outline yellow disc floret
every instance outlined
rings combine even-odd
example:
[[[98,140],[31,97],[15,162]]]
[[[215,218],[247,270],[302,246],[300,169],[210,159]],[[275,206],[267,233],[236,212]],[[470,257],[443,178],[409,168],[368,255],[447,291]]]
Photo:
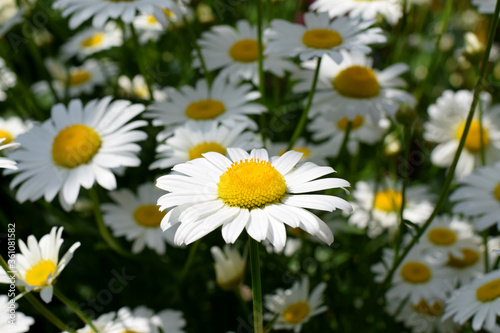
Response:
[[[190,149],[189,149],[188,153],[189,155],[189,159],[191,160],[202,157],[202,154],[209,152],[216,152],[225,155],[225,148],[220,144],[216,142],[202,142],[195,146]]]
[[[224,103],[217,100],[209,99],[205,99],[207,100],[202,100],[194,102],[190,104],[186,108],[185,113],[188,118],[196,120],[204,120],[213,119],[223,114],[226,110]]]
[[[69,79],[69,85],[72,87],[81,85],[87,82],[91,79],[91,75],[87,70],[83,69],[76,69],[71,71]]]
[[[283,175],[276,170],[269,162],[251,158],[233,163],[221,176],[217,185],[218,189],[218,195],[226,205],[246,209],[262,208],[270,204],[278,202],[283,198],[286,193],[286,183]]]
[[[447,266],[450,266],[454,268],[461,269],[472,266],[472,265],[476,264],[479,259],[479,254],[476,250],[468,248],[463,248],[462,251],[463,256],[462,258],[458,258],[454,256],[451,254],[449,254],[449,261],[447,262]]]
[[[53,261],[49,260],[42,260],[32,267],[26,272],[25,282],[32,286],[46,286],[47,279],[50,275],[55,273],[57,267]]]
[[[431,271],[428,266],[419,262],[407,262],[402,266],[401,271],[401,275],[404,280],[410,283],[416,284],[425,283],[430,280],[431,276]]]
[[[144,227],[150,228],[154,228],[159,227],[163,218],[166,214],[166,211],[159,211],[159,206],[151,204],[149,205],[142,205],[135,209],[133,216],[135,221],[140,225]]]
[[[380,86],[376,75],[372,69],[364,66],[352,66],[340,71],[333,80],[333,86],[341,95],[352,98],[372,98],[377,96],[380,90]]]
[[[498,279],[489,282],[483,285],[476,290],[476,299],[482,302],[490,302],[495,300],[500,297],[500,279]]]
[[[316,49],[330,49],[337,46],[342,44],[343,40],[341,35],[337,31],[326,29],[313,29],[305,32],[302,37],[302,43],[308,47]]]
[[[297,324],[304,320],[310,312],[310,308],[308,303],[302,301],[289,305],[283,313],[283,317],[286,322],[290,324]]]
[[[13,135],[9,132],[5,130],[0,129],[0,140],[3,139],[4,139],[1,143],[2,145],[10,143],[14,141],[14,139]]]
[[[481,148],[481,132],[482,134],[482,142],[484,147],[486,147],[490,144],[490,140],[489,135],[487,130],[483,125],[482,132],[479,120],[475,119],[471,121],[471,125],[465,142],[465,148],[472,153],[476,153],[480,152]],[[465,126],[465,121],[456,129],[456,139],[459,141],[463,134]]]
[[[500,201],[500,181],[496,186],[493,193],[495,198],[496,198],[496,200]]]
[[[402,196],[401,192],[391,189],[384,190],[376,193],[374,201],[374,208],[387,212],[391,212],[396,211],[400,209],[402,204]]]
[[[76,124],[67,127],[60,131],[54,139],[52,146],[52,157],[55,164],[61,167],[68,168],[74,168],[91,161],[94,156],[99,150],[101,146],[101,138],[95,131],[95,130],[85,125],[80,124]]]
[[[438,228],[434,228],[428,233],[428,237],[429,241],[436,245],[441,246],[445,246],[453,244],[456,241],[457,237],[456,233],[452,230],[448,228],[442,227],[436,227]]]
[[[85,39],[81,42],[81,46],[85,48],[94,47],[102,43],[102,42],[104,38],[104,33],[99,32]]]
[[[351,122],[351,130],[354,130],[358,128],[363,125],[364,121],[364,119],[362,116],[358,115],[356,115],[354,119]],[[347,128],[349,121],[349,120],[346,116],[339,121],[337,123],[337,127],[342,130],[345,131]]]
[[[258,60],[258,41],[251,39],[245,39],[237,41],[233,44],[229,51],[230,56],[234,61],[246,63],[254,62]]]

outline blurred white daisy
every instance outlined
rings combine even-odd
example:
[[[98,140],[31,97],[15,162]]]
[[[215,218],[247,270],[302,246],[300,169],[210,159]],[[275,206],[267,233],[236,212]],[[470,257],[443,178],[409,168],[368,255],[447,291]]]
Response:
[[[220,25],[212,27],[211,30],[204,32],[198,42],[201,48],[202,54],[208,71],[212,71],[217,69],[222,68],[219,74],[222,78],[229,79],[230,82],[237,83],[243,80],[249,80],[258,86],[258,54],[257,27],[251,24],[246,20],[239,20],[236,24],[236,28],[226,25]],[[263,60],[263,68],[265,72],[270,72],[279,77],[283,77],[286,72],[290,72],[296,70],[296,66],[290,61],[283,59],[283,54],[273,53],[267,53]],[[196,68],[201,66],[199,59],[195,58],[193,64]],[[267,40],[266,35],[264,32],[263,47],[267,48]]]
[[[17,311],[17,303],[14,303],[15,307],[13,308],[7,295],[0,295],[0,331],[3,333],[22,333],[30,331],[30,326],[34,324],[34,319],[31,317],[25,315],[21,312]],[[11,310],[15,311],[14,318],[13,320]]]
[[[184,86],[179,89],[171,88],[167,89],[168,100],[164,102],[156,102],[149,106],[145,117],[153,118],[153,125],[158,126],[170,126],[182,124],[189,120],[204,121],[213,120],[217,120],[230,127],[239,122],[255,124],[247,115],[259,114],[265,111],[265,106],[252,102],[260,97],[260,93],[254,90],[252,86],[248,84],[237,85],[225,83],[224,79],[219,76],[214,81],[210,90],[205,79],[198,80],[195,87],[188,86]]]
[[[500,229],[500,162],[491,167],[482,167],[475,170],[475,171],[459,181],[461,185],[455,192],[450,195],[449,201],[456,202],[453,208],[453,213],[461,213],[469,217],[475,217],[474,224],[477,231],[482,231],[496,224],[499,231]]]
[[[111,311],[110,313],[104,314],[100,316],[96,319],[92,320],[92,324],[97,328],[99,333],[124,333],[125,329],[120,322],[115,321],[116,313]],[[78,333],[94,333],[94,331],[89,325],[86,325],[82,328],[75,331]],[[67,331],[62,333],[68,333]]]
[[[498,310],[500,307],[500,270],[496,270],[486,274],[482,277],[474,280],[469,284],[462,287],[455,292],[453,297],[448,300],[445,313],[442,319],[452,318],[454,322],[462,325],[472,317],[472,328],[476,331],[483,329],[491,332],[495,327],[498,314]]]
[[[226,155],[226,149],[230,147],[236,147],[248,151],[252,149],[262,147],[262,142],[257,140],[255,132],[245,131],[247,124],[238,124],[231,128],[214,121],[201,122],[189,121],[183,125],[176,128],[172,136],[163,143],[157,146],[157,160],[151,164],[150,169],[167,169],[177,164],[198,158],[201,158],[204,153],[211,151]]]
[[[104,222],[111,228],[115,237],[125,236],[129,242],[133,240],[132,253],[138,253],[142,252],[145,246],[154,250],[160,255],[165,254],[165,240],[173,246],[173,239],[169,237],[169,233],[163,233],[160,229],[160,223],[167,212],[160,212],[156,203],[162,192],[150,183],[146,183],[139,186],[137,190],[137,195],[128,189],[124,188],[107,194],[114,200],[116,204],[102,204]]]
[[[417,305],[423,300],[430,303],[437,299],[446,299],[449,292],[454,289],[456,279],[449,271],[437,262],[430,260],[426,257],[421,255],[421,249],[415,246],[396,269],[391,282],[391,286],[386,295],[388,302],[394,302],[401,301],[408,298],[410,305]],[[375,273],[375,281],[382,282],[386,277],[389,269],[392,265],[394,261],[394,250],[385,248],[383,252],[383,256],[382,261],[372,266],[371,270]]]
[[[171,9],[163,9],[163,11],[152,14],[141,14],[136,16],[132,23],[138,34],[140,44],[146,44],[149,40],[156,42],[171,26],[179,26],[184,24],[183,16],[191,14],[191,10],[189,7],[183,6],[182,7],[175,3],[172,3]]]
[[[202,158],[177,165],[172,169],[178,173],[159,177],[156,186],[169,192],[158,200],[161,210],[170,209],[161,224],[163,231],[180,224],[175,234],[175,243],[179,245],[192,243],[222,225],[222,235],[226,243],[234,243],[245,227],[250,237],[258,241],[269,240],[278,250],[284,248],[286,241],[286,233],[284,223],[294,228],[299,227],[330,245],[333,241],[333,234],[324,222],[304,208],[332,211],[338,208],[350,212],[353,208],[344,200],[336,196],[312,194],[300,194],[334,188],[343,188],[349,186],[348,182],[342,179],[334,178],[316,179],[335,171],[330,167],[321,167],[309,162],[304,163],[294,169],[303,154],[293,151],[289,151],[271,163],[267,151],[263,149],[255,149],[249,154],[240,148],[227,148],[230,159],[216,152],[205,153]]]
[[[0,139],[5,139],[2,144],[8,144],[14,142],[17,136],[21,134],[26,132],[30,126],[30,125],[20,118],[16,116],[14,116],[7,118],[0,118]]]
[[[313,140],[320,140],[329,139],[322,145],[329,146],[330,156],[337,156],[345,136],[349,121],[347,117],[343,117],[336,113],[326,113],[328,114],[319,115],[308,124],[308,129],[312,134]],[[358,115],[352,120],[347,145],[350,155],[357,155],[359,148],[359,143],[364,143],[372,145],[381,140],[390,123],[386,118],[380,119],[378,123],[373,121],[369,115],[363,117]]]
[[[238,250],[226,244],[224,247],[223,251],[218,247],[215,246],[210,249],[215,262],[216,280],[219,287],[225,290],[233,290],[241,284],[244,278],[246,263],[246,253],[242,256]]]
[[[166,309],[159,312],[150,319],[156,327],[161,329],[161,332],[166,333],[184,333],[186,332],[182,329],[186,326],[186,322],[181,311],[174,310]],[[151,330],[151,333],[160,333],[160,331]]]
[[[265,54],[281,53],[290,56],[299,56],[300,60],[306,60],[316,57],[321,57],[328,54],[336,63],[342,62],[343,56],[341,50],[351,52],[355,51],[367,54],[371,52],[370,44],[384,43],[387,39],[382,33],[382,28],[370,28],[375,22],[374,20],[364,21],[358,18],[339,17],[331,21],[327,13],[318,13],[308,12],[304,14],[305,26],[300,24],[290,22],[280,19],[275,19],[271,21],[271,27],[267,34],[270,40],[266,46]]]
[[[348,222],[360,228],[367,228],[367,232],[369,237],[373,238],[379,235],[387,229],[391,232],[397,229],[399,222],[399,214],[402,203],[401,184],[385,180],[378,187],[376,192],[374,181],[358,181],[353,192],[354,202],[351,202],[354,208],[354,212],[349,218]],[[404,219],[417,224],[423,223],[430,215],[433,209],[433,202],[434,196],[429,193],[429,189],[425,186],[419,185],[417,186],[411,186],[406,189],[406,200],[403,215]]]
[[[13,27],[23,21],[23,15],[25,10],[18,7],[19,3],[24,4],[27,2],[25,1],[7,0],[0,0],[0,39]]]
[[[308,142],[302,137],[297,139],[292,149],[293,150],[302,153],[301,163],[306,161],[318,164],[328,164],[326,158],[334,156],[332,152],[336,147],[325,145],[320,145]],[[269,141],[266,144],[269,154],[277,158],[285,153],[289,144],[288,142],[273,142]]]
[[[300,332],[303,325],[309,321],[313,317],[324,312],[329,308],[323,305],[323,294],[326,288],[326,283],[323,282],[317,285],[311,293],[309,293],[309,279],[305,276],[301,281],[297,281],[293,284],[292,288],[287,290],[279,289],[272,295],[264,295],[264,305],[271,313],[264,314],[264,319],[271,320],[278,314],[278,318],[273,325],[273,329],[279,330],[283,329],[292,330],[296,333]]]
[[[311,4],[310,9],[320,12],[327,11],[331,17],[343,16],[343,15],[347,14],[351,17],[356,17],[361,16],[364,20],[375,19],[379,15],[385,18],[389,24],[394,25],[397,23],[402,15],[402,0],[376,0],[378,1],[370,0],[317,0]]]
[[[16,162],[9,158],[1,157],[0,155],[0,168],[7,169],[17,170],[18,168],[16,164],[18,164]],[[17,143],[2,144],[5,140],[6,142],[6,138],[0,138],[0,152],[5,149],[9,149],[12,148],[17,147],[20,145]]]
[[[147,85],[143,76],[139,75],[134,76],[132,80],[128,77],[124,75],[120,75],[118,79],[118,84],[121,89],[126,97],[136,98],[144,100],[150,100],[150,94]],[[154,96],[154,90],[153,93]]]
[[[405,87],[407,83],[398,76],[406,72],[409,68],[406,64],[400,63],[392,65],[381,71],[372,68],[373,60],[362,53],[343,53],[343,60],[339,65],[327,55],[323,55],[320,67],[317,87],[310,113],[310,117],[315,116],[319,111],[336,113],[353,121],[357,115],[364,117],[369,114],[376,123],[380,118],[386,115],[393,117],[402,103],[407,103],[412,106],[416,103],[413,96],[407,92],[400,89]],[[296,78],[300,80],[293,88],[293,92],[308,92],[311,87],[317,60],[313,59],[302,64],[304,69],[297,73]]]
[[[76,201],[81,186],[88,189],[96,182],[108,190],[113,190],[116,186],[116,180],[113,172],[117,167],[138,166],[140,161],[137,155],[141,148],[134,142],[146,139],[146,133],[135,129],[145,126],[148,122],[141,120],[129,122],[144,110],[144,106],[123,100],[117,100],[111,103],[112,96],[89,101],[85,106],[77,99],[70,101],[67,107],[62,104],[57,104],[52,107],[51,118],[39,125],[34,125],[29,132],[20,135],[17,140],[22,147],[8,155],[18,162],[19,173],[11,183],[11,189],[22,183],[15,196],[20,203],[28,200],[35,201],[43,196],[49,203],[59,192],[59,200],[64,210],[69,210]]]
[[[139,333],[158,333],[162,332],[175,333],[185,333],[182,329],[186,325],[182,312],[173,310],[164,310],[156,314],[150,309],[144,306],[140,306],[132,310],[127,307],[121,308],[118,312],[115,322],[122,327],[121,333],[126,333],[130,332]]]
[[[17,275],[17,283],[26,288],[26,291],[40,291],[40,296],[44,302],[48,303],[52,300],[53,292],[53,283],[71,259],[76,249],[80,246],[80,242],[73,244],[59,260],[59,251],[63,241],[62,237],[63,227],[52,227],[50,234],[45,235],[37,242],[36,238],[32,235],[28,236],[27,245],[21,240],[19,240],[19,249],[22,254],[16,254]]]
[[[15,74],[7,66],[4,59],[0,57],[0,101],[4,101],[8,98],[7,97],[6,91],[10,88],[14,87],[17,83],[17,78]]]
[[[56,0],[53,4],[53,9],[61,9],[63,17],[72,16],[69,20],[69,28],[75,29],[88,19],[92,18],[92,25],[97,28],[102,28],[109,19],[120,19],[125,23],[132,23],[138,12],[142,12],[149,14],[161,13],[164,9],[171,9],[175,3],[173,0],[88,0],[84,1],[76,0]]]
[[[98,28],[90,27],[78,33],[61,46],[61,52],[64,59],[68,59],[74,56],[81,60],[92,54],[115,47],[121,46],[123,43],[123,39],[122,32],[115,22],[109,22],[102,28]]]
[[[488,14],[493,14],[495,9],[496,1],[497,0],[472,0],[472,4],[476,6],[478,6],[477,10],[479,13]]]
[[[441,167],[447,167],[451,165],[464,129],[466,120],[473,98],[472,92],[467,90],[461,90],[457,92],[446,90],[428,110],[430,121],[424,124],[425,129],[424,136],[426,140],[438,143],[430,155],[432,163]],[[481,136],[484,147],[487,164],[500,160],[500,104],[489,108],[490,95],[484,92],[481,96],[483,109],[482,130],[480,125],[479,110],[475,110],[475,115],[468,133],[463,151],[460,156],[455,173],[456,177],[461,178],[471,173],[476,166],[481,165]]]

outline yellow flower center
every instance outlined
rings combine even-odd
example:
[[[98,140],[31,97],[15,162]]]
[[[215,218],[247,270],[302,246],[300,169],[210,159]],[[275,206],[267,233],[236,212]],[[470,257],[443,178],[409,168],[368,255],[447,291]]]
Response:
[[[176,14],[171,10],[164,8],[162,8],[162,10],[167,18],[170,19],[174,19],[176,18]]]
[[[444,246],[453,244],[456,240],[457,236],[455,232],[448,228],[440,227],[431,230],[428,234],[428,239],[434,244],[440,246]]]
[[[481,148],[481,128],[479,120],[473,119],[465,142],[465,148],[471,152],[476,153],[480,152]],[[483,126],[482,133],[483,146],[486,147],[489,145],[490,141],[489,135],[487,130]],[[462,136],[465,126],[465,121],[456,129],[456,139],[459,140]]]
[[[0,139],[6,139],[1,142],[2,145],[10,143],[14,141],[14,138],[12,134],[6,130],[4,130],[0,129]]]
[[[318,49],[330,49],[337,46],[342,44],[343,40],[340,34],[336,31],[327,29],[323,29],[319,28],[320,29],[315,29],[309,30],[304,33],[302,37],[302,41],[304,45],[311,48]]]
[[[378,95],[380,90],[380,86],[375,73],[371,68],[360,66],[351,66],[341,71],[333,80],[333,86],[343,96],[354,98],[372,98]]]
[[[447,262],[447,266],[450,266],[455,268],[460,269],[472,266],[473,265],[479,260],[479,253],[476,251],[472,249],[468,248],[464,248],[463,250],[462,248],[463,258],[458,258],[450,254],[449,255],[449,261]]]
[[[66,168],[74,168],[89,162],[99,150],[101,146],[101,138],[93,129],[85,125],[80,124],[76,124],[67,127],[59,132],[54,139],[52,146],[52,157],[56,165]]]
[[[489,282],[483,285],[476,290],[476,299],[482,302],[490,302],[496,300],[499,296],[500,298],[500,279],[498,279]]]
[[[292,150],[303,154],[301,158],[301,160],[303,160],[309,158],[311,155],[311,150],[306,147],[294,147]],[[281,156],[288,151],[285,149],[284,149],[280,151],[278,155]]]
[[[431,270],[426,265],[419,262],[407,262],[402,266],[401,271],[401,275],[404,280],[411,283],[416,284],[425,283],[431,279]]]
[[[216,152],[225,155],[225,147],[216,142],[203,142],[189,149],[189,159],[191,160],[202,157],[202,154],[209,152]]]
[[[363,125],[364,121],[364,119],[362,116],[358,115],[356,115],[356,116],[351,122],[351,130],[354,130],[358,128]],[[347,128],[349,120],[346,116],[339,121],[337,123],[337,127],[342,130],[345,131]]]
[[[233,163],[220,177],[218,184],[218,195],[226,205],[250,210],[256,208],[261,208],[269,204],[278,202],[286,194],[286,183],[284,177],[272,166],[270,162],[252,158]]]
[[[495,198],[499,201],[500,201],[500,181],[496,186],[493,193]]]
[[[244,39],[240,40],[233,44],[229,51],[231,57],[234,61],[246,63],[254,62],[258,60],[258,44],[256,40],[250,39]]]
[[[391,189],[380,191],[376,193],[374,201],[374,208],[387,212],[391,212],[396,211],[400,209],[402,204],[402,194],[398,191]]]
[[[412,305],[412,307],[416,312],[429,316],[439,317],[443,315],[444,311],[444,306],[441,302],[436,300],[432,305],[430,305],[423,299],[416,305]]]
[[[150,15],[147,16],[147,20],[149,24],[154,24],[158,22],[155,17],[155,16],[150,14]]]
[[[102,43],[102,42],[104,38],[104,33],[99,32],[85,39],[81,42],[81,46],[85,48],[92,47],[94,47]]]
[[[150,95],[147,86],[135,86],[134,88],[133,86],[133,91],[136,96],[141,99],[149,99],[150,97]]]
[[[163,218],[166,214],[166,211],[159,211],[159,206],[151,204],[149,205],[142,205],[137,208],[134,212],[133,216],[135,221],[140,225],[147,228],[154,228],[159,227]]]
[[[53,261],[49,260],[42,260],[28,270],[25,277],[25,282],[32,286],[43,286],[47,285],[47,279],[49,275],[55,273],[57,267]]]
[[[283,314],[283,317],[286,322],[290,324],[297,324],[304,320],[310,312],[310,308],[308,304],[308,303],[300,301],[296,303],[289,305],[286,309]]]
[[[76,86],[83,84],[87,82],[91,79],[91,75],[87,70],[83,69],[75,69],[70,73],[69,84],[71,87]]]
[[[185,113],[187,117],[192,119],[199,120],[204,120],[213,119],[224,113],[226,111],[225,106],[223,103],[217,100],[208,99],[206,100],[202,100],[189,104],[186,108]]]

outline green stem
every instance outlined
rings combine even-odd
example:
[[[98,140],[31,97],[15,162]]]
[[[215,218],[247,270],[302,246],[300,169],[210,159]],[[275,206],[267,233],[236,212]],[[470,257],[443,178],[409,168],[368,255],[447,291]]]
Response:
[[[149,78],[149,75],[147,75],[146,69],[142,52],[137,33],[133,24],[131,22],[130,26],[134,48],[134,52],[136,55],[136,59],[142,76],[143,76],[149,92],[150,96],[149,100],[152,101],[154,100],[153,92]]]
[[[105,241],[114,251],[123,256],[128,257],[132,255],[125,250],[117,243],[115,239],[109,232],[109,231],[105,225],[100,207],[100,203],[97,191],[93,186],[88,192],[92,202],[95,218],[99,232]]]
[[[260,276],[259,249],[259,243],[251,237],[249,237],[250,266],[251,272],[252,289],[253,307],[254,333],[263,333],[263,325],[262,302],[261,279]]]
[[[478,101],[479,109],[479,116],[480,136],[480,146],[481,162],[482,166],[485,166],[486,164],[485,145],[484,142],[483,123],[483,112],[482,101],[479,97],[479,103]]]
[[[311,106],[317,83],[318,80],[321,63],[322,58],[320,56],[317,60],[317,65],[315,70],[313,79],[311,89],[308,96],[307,102],[300,119],[298,124],[293,134],[288,146],[288,150],[292,149],[296,141],[301,135],[306,123],[308,115],[309,110]]]
[[[482,235],[483,240],[484,252],[484,259],[485,273],[488,273],[490,270],[489,256],[488,241],[488,232],[486,231],[484,231]]]
[[[180,277],[180,281],[183,282],[188,273],[197,252],[198,247],[201,242],[202,241],[198,240],[191,247],[188,256],[188,257],[181,273]]]
[[[207,68],[206,63],[202,54],[202,52],[197,40],[196,36],[190,24],[185,16],[183,16],[184,25],[185,25],[187,29],[193,43],[193,45],[195,49],[203,71],[203,73],[207,82],[208,87],[211,87],[212,80]]]
[[[272,319],[270,322],[268,322],[264,328],[264,333],[268,333],[271,332],[272,329],[274,324],[278,319],[279,318],[279,314],[276,314]]]
[[[488,43],[484,54],[481,68],[477,82],[474,89],[473,99],[466,121],[460,142],[451,165],[449,169],[440,195],[433,211],[429,217],[409,243],[405,248],[402,253],[395,261],[381,285],[379,290],[383,290],[390,282],[395,271],[432,222],[447,199],[451,184],[454,178],[457,164],[462,151],[473,119],[474,113],[478,103],[481,87],[484,83],[484,77],[486,69],[498,22],[498,18],[500,11],[500,0],[497,0],[492,24],[490,28]],[[378,291],[374,297],[378,300]]]
[[[58,288],[54,287],[54,295],[64,304],[69,308],[87,325],[91,328],[94,332],[99,333],[99,331],[94,325],[90,319],[86,316],[76,304],[65,296]]]

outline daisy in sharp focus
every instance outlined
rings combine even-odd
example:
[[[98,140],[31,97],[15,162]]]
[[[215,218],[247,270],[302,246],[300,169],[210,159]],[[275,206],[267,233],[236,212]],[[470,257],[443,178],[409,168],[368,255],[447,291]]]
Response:
[[[123,43],[122,31],[115,22],[108,22],[103,28],[99,29],[92,27],[85,29],[69,39],[66,43],[61,46],[61,51],[62,55],[66,60],[76,55],[79,60],[81,60],[92,54],[115,47],[120,47]]]
[[[382,33],[382,28],[370,28],[375,22],[374,20],[368,21],[364,21],[358,18],[354,19],[346,17],[340,17],[331,21],[327,13],[315,13],[309,12],[304,14],[305,26],[300,24],[293,23],[280,19],[275,19],[270,23],[271,27],[267,34],[270,40],[266,47],[265,54],[281,53],[290,56],[298,56],[302,61],[325,55],[329,55],[336,63],[340,63],[344,57],[341,51],[366,53],[370,53],[371,49],[368,44],[384,43],[387,39]]]
[[[472,91],[462,90],[455,92],[447,90],[437,99],[436,103],[427,108],[430,119],[425,125],[424,139],[438,144],[431,153],[431,160],[433,164],[442,167],[449,167],[452,162],[464,130],[466,120],[473,98]],[[481,165],[481,140],[484,147],[487,164],[500,160],[500,104],[489,108],[490,95],[484,92],[481,96],[481,102],[483,110],[482,129],[479,117],[479,110],[476,110],[462,151],[455,172],[455,177],[462,178],[471,173],[476,166]]]
[[[35,322],[33,318],[25,315],[21,312],[17,310],[17,303],[15,303],[15,318],[14,322],[11,316],[12,307],[9,307],[10,303],[9,297],[6,295],[0,295],[0,331],[3,333],[20,333],[29,332],[31,326]]]
[[[32,235],[28,236],[27,245],[21,240],[19,240],[19,246],[20,254],[16,254],[17,275],[17,283],[25,287],[28,292],[33,290],[40,292],[40,296],[44,302],[48,303],[52,300],[53,292],[53,285],[56,279],[71,259],[76,249],[80,246],[80,242],[74,243],[59,260],[59,251],[63,241],[62,236],[63,228],[52,227],[50,234],[45,235],[37,242],[36,238]]]
[[[258,85],[258,56],[257,27],[252,25],[246,20],[239,20],[236,24],[236,28],[225,25],[213,26],[210,31],[204,32],[198,42],[201,48],[202,55],[207,67],[207,71],[222,69],[219,74],[222,78],[227,79],[234,84],[244,80],[252,81],[256,85]],[[290,72],[296,70],[296,65],[285,59],[283,54],[275,53],[266,53],[263,60],[263,67],[264,71],[273,73],[276,76],[283,77],[286,72]],[[195,58],[193,64],[196,68],[201,66],[199,59]],[[264,50],[267,46],[267,42],[266,33],[264,33],[263,40],[263,44]]]
[[[471,283],[461,287],[447,303],[444,319],[452,318],[454,322],[462,325],[472,317],[472,328],[476,331],[483,329],[487,331],[492,331],[495,327],[498,314],[500,307],[500,270],[496,270],[486,274],[482,277],[474,280]]]
[[[170,9],[175,5],[175,1],[171,0],[87,0],[83,1],[79,0],[56,0],[53,4],[53,9],[61,9],[63,17],[72,16],[69,20],[69,28],[75,29],[88,19],[92,18],[92,25],[97,28],[102,28],[109,19],[120,19],[125,23],[132,23],[138,12],[143,12],[149,14],[161,13],[165,9]]]
[[[500,162],[491,167],[482,167],[475,170],[475,171],[459,181],[461,186],[449,196],[450,201],[456,202],[453,208],[453,213],[461,213],[468,217],[475,217],[474,223],[476,230],[483,231],[492,226],[497,225],[498,230],[500,230]]]
[[[67,107],[62,104],[57,104],[52,107],[51,118],[39,125],[35,125],[26,133],[19,136],[17,140],[22,146],[8,156],[18,161],[19,173],[11,182],[11,189],[21,184],[16,194],[17,200],[22,203],[27,200],[35,201],[42,197],[49,202],[59,193],[59,201],[65,210],[70,210],[78,197],[80,186],[90,189],[96,182],[107,190],[116,189],[116,180],[113,173],[118,167],[137,166],[141,163],[136,154],[142,149],[135,142],[146,139],[146,133],[135,129],[145,126],[147,122],[142,120],[130,121],[144,110],[144,106],[123,100],[111,101],[113,97],[106,97],[100,100],[95,99],[84,105],[77,99],[70,101]]]
[[[16,165],[17,163],[11,159],[3,157],[0,156],[0,168],[7,169],[17,170],[18,168]],[[4,144],[6,140],[6,138],[0,138],[0,152],[5,149],[9,149],[12,148],[17,147],[20,145],[18,143],[14,143]]]
[[[215,246],[210,249],[215,262],[216,279],[218,286],[224,290],[233,290],[241,284],[245,276],[246,260],[246,253],[242,256],[237,249],[226,244],[223,249],[223,250]]]
[[[278,289],[274,295],[264,295],[264,305],[271,313],[264,314],[264,319],[271,320],[278,314],[278,318],[273,325],[273,329],[279,330],[284,329],[292,330],[296,333],[300,332],[303,325],[309,321],[312,317],[324,312],[327,310],[327,306],[322,306],[323,300],[323,294],[326,288],[326,283],[323,282],[316,286],[313,291],[309,294],[309,279],[306,277],[300,281],[296,281],[293,285],[291,289],[286,290]]]
[[[230,127],[234,126],[237,123],[255,124],[247,115],[259,114],[267,110],[263,105],[251,102],[260,97],[260,93],[253,90],[252,86],[248,84],[235,85],[226,83],[222,77],[218,76],[214,81],[210,90],[205,79],[199,80],[194,87],[190,86],[184,86],[179,89],[171,88],[167,89],[168,100],[164,102],[156,102],[149,106],[145,117],[152,118],[154,126],[174,126],[182,124],[189,120],[202,121],[216,120]],[[159,136],[160,141],[171,133],[162,132]]]
[[[156,203],[157,199],[163,193],[150,183],[146,183],[139,186],[137,190],[137,195],[128,189],[124,188],[107,194],[116,202],[112,204],[107,203],[102,205],[104,223],[110,227],[115,237],[125,236],[130,241],[134,241],[132,248],[133,253],[141,253],[146,246],[154,250],[160,255],[165,254],[165,240],[173,246],[173,240],[168,233],[161,232],[160,227],[160,223],[167,212],[160,212]]]
[[[326,11],[332,17],[342,16],[347,14],[351,17],[361,17],[365,20],[375,19],[379,15],[385,18],[389,24],[394,25],[398,22],[402,15],[402,0],[316,0],[311,4],[310,9],[320,12]]]
[[[396,230],[399,224],[399,214],[402,203],[401,184],[387,180],[383,180],[375,192],[375,183],[372,181],[358,181],[353,192],[354,201],[352,204],[354,208],[354,212],[349,218],[348,223],[361,228],[367,228],[367,232],[369,237],[373,238],[388,230],[392,232]],[[429,217],[433,209],[433,203],[434,197],[426,186],[419,185],[406,188],[406,195],[405,208],[403,214],[404,219],[414,223],[421,224]]]
[[[169,168],[177,164],[199,158],[201,158],[204,153],[212,151],[225,155],[228,147],[236,147],[248,151],[254,148],[258,148],[262,147],[262,142],[257,140],[255,132],[245,131],[247,124],[238,124],[231,128],[219,123],[215,121],[197,122],[193,121],[188,121],[182,126],[177,127],[172,136],[163,143],[157,146],[157,160],[151,164],[150,169],[164,169]]]
[[[415,105],[415,100],[413,96],[400,88],[404,88],[407,84],[399,76],[410,69],[406,64],[400,63],[392,65],[381,71],[372,68],[373,60],[360,52],[355,53],[343,53],[343,61],[339,64],[335,63],[328,55],[324,55],[320,66],[317,86],[310,112],[311,118],[320,112],[329,113],[335,113],[342,117],[346,117],[350,120],[354,120],[357,115],[364,117],[369,114],[376,123],[384,116],[394,116],[401,104],[407,103],[411,106]],[[293,87],[293,92],[307,92],[311,89],[317,59],[302,63],[303,69],[294,76],[300,81]]]
[[[294,168],[302,157],[301,153],[290,151],[276,159],[272,158],[272,164],[266,149],[255,149],[249,154],[240,148],[227,148],[230,159],[216,152],[205,153],[201,158],[177,165],[172,169],[177,173],[160,177],[155,186],[170,192],[157,200],[161,210],[169,209],[161,225],[163,230],[178,226],[174,240],[177,245],[189,244],[222,226],[222,235],[226,243],[234,243],[245,228],[250,236],[257,241],[269,240],[278,251],[285,246],[286,240],[285,224],[294,228],[299,227],[330,245],[333,241],[333,234],[324,222],[304,208],[332,211],[338,208],[348,212],[352,212],[352,207],[344,200],[335,196],[304,193],[334,188],[343,188],[350,185],[346,180],[335,178],[317,179],[335,171],[330,167],[321,167],[309,162],[304,163]]]

